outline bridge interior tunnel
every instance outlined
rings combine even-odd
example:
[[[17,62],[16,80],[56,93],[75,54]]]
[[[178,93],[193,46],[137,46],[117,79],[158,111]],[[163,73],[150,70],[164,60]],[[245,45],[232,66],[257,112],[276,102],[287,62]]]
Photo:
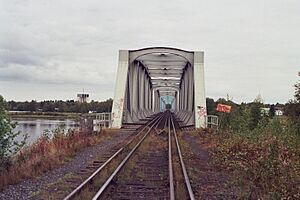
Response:
[[[160,112],[162,112],[166,110],[169,110],[173,112],[176,112],[176,103],[175,99],[176,101],[175,95],[176,97],[176,93],[173,95],[172,95],[168,92],[166,92],[166,94],[161,96],[160,99]]]
[[[135,50],[121,50],[119,53],[119,64],[112,113],[113,127],[119,128],[125,123],[139,123],[141,119],[145,119],[155,113],[162,112],[167,108],[174,112],[186,125],[193,125],[197,127],[204,127],[206,111],[203,60],[203,52],[192,52],[171,48],[158,47]]]

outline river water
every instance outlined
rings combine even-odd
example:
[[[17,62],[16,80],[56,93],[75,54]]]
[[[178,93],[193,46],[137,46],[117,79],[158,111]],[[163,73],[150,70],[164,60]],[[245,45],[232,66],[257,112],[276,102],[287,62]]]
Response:
[[[17,122],[17,125],[13,132],[21,131],[23,133],[27,133],[28,135],[27,144],[31,144],[35,141],[47,130],[52,130],[58,127],[59,126],[64,125],[67,130],[71,128],[72,129],[77,129],[79,125],[79,123],[74,120],[68,119],[38,119],[22,118],[12,119],[13,122]],[[15,140],[20,141],[22,137],[18,136]]]

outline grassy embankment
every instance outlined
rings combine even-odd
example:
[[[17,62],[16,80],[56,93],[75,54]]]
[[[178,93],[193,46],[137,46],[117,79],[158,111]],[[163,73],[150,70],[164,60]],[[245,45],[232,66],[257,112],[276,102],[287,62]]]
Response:
[[[0,190],[6,186],[10,184],[14,184],[19,182],[25,178],[38,176],[47,171],[53,169],[74,157],[76,153],[80,151],[86,147],[94,145],[110,137],[118,132],[115,130],[111,130],[103,131],[97,134],[90,134],[84,131],[80,132],[70,132],[65,135],[59,127],[49,133],[44,135],[38,139],[35,143],[28,147],[24,148],[13,158],[10,166],[0,172]]]
[[[263,123],[253,130],[245,130],[241,131],[225,130],[210,132],[197,130],[194,134],[200,135],[198,143],[207,146],[211,151],[213,160],[212,164],[220,170],[230,175],[229,185],[237,189],[237,194],[240,199],[300,199],[300,136],[297,129],[292,126],[285,120],[276,118],[271,120],[267,123]]]

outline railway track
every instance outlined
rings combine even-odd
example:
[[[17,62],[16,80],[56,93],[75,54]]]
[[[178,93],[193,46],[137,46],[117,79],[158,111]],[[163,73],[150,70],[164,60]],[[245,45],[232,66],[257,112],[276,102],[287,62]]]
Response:
[[[180,145],[177,136],[178,124],[174,115],[171,111],[166,111],[155,116],[143,126],[139,130],[135,137],[130,140],[125,146],[120,148],[97,169],[92,174],[67,196],[63,200],[76,199],[168,199],[195,199],[181,152]]]

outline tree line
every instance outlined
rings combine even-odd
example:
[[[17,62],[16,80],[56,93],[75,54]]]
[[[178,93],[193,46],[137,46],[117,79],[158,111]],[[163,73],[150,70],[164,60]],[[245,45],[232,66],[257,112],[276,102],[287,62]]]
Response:
[[[39,102],[34,100],[30,101],[20,102],[12,101],[8,101],[6,102],[6,106],[9,111],[19,111],[40,112],[62,112],[83,113],[88,113],[89,111],[96,112],[111,112],[112,104],[113,99],[112,101],[111,97],[110,99],[101,102],[97,101],[93,101],[89,102],[81,103],[77,101],[71,100],[64,101],[60,100],[51,100],[41,101]]]
[[[95,112],[111,112],[113,100],[110,98],[105,101],[92,101],[88,103],[81,103],[77,101],[71,100],[64,101],[60,100],[47,100],[38,102],[34,100],[30,101],[19,102],[13,101],[7,101],[6,106],[9,111],[17,111],[40,112],[65,112],[82,113],[86,113],[90,111]],[[281,108],[284,112],[285,115],[291,116],[293,115],[298,116],[300,115],[299,110],[299,105],[296,100],[292,100],[285,104],[260,104],[260,107],[266,107],[270,108],[270,116],[275,116],[275,108]],[[219,98],[216,102],[213,98],[206,98],[207,110],[208,114],[213,115],[217,115],[216,107],[218,103],[223,103],[228,104],[234,107],[239,106],[245,107],[249,107],[254,103],[252,102],[248,103],[244,103],[238,104],[230,100],[227,100],[223,98]],[[299,99],[299,95],[295,93],[295,97]],[[299,91],[299,85],[294,85],[297,86]]]

